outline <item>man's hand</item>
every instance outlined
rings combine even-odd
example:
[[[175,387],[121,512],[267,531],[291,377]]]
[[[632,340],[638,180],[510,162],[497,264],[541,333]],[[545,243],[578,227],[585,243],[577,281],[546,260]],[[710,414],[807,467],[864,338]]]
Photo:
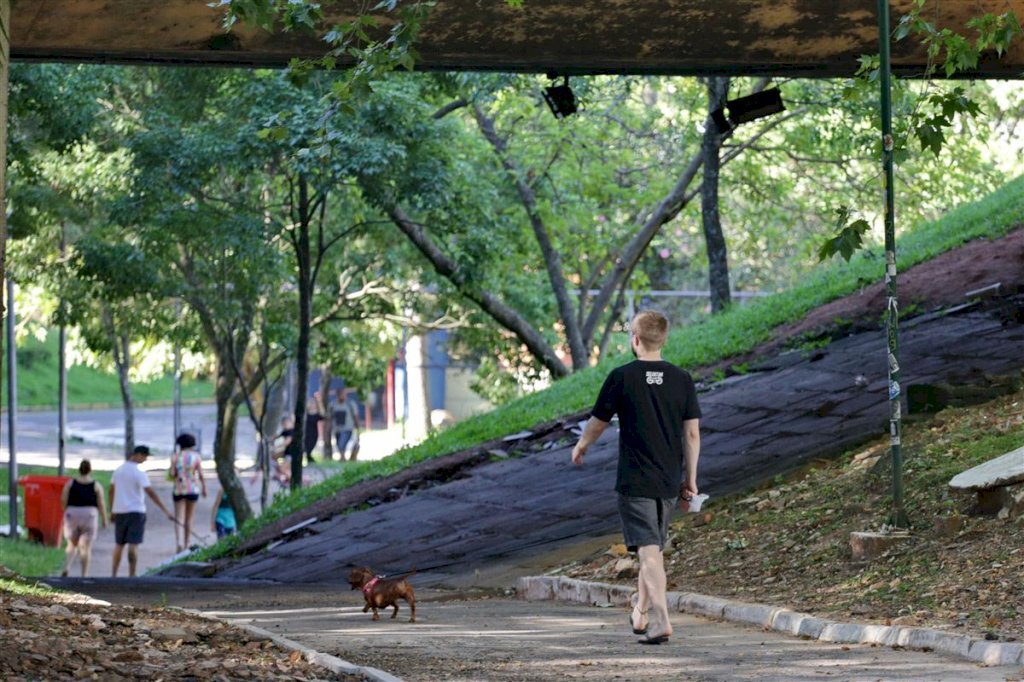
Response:
[[[572,454],[572,462],[576,465],[582,465],[583,461],[583,457],[590,445],[598,439],[607,427],[608,423],[591,416],[586,424],[577,443],[574,448]]]
[[[680,487],[680,494],[683,499],[687,500],[691,499],[699,493],[698,489],[695,481],[690,481]]]

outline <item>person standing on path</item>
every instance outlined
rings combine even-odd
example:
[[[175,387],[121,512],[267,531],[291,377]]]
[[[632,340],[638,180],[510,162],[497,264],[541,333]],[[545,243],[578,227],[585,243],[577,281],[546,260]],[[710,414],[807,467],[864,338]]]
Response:
[[[352,442],[352,449],[350,460],[356,460],[359,450],[359,430],[361,426],[357,411],[350,397],[353,392],[351,388],[338,389],[337,397],[332,410],[332,423],[336,439],[336,444],[340,460],[344,462],[347,445]]]
[[[321,395],[319,391],[315,391],[307,404],[304,429],[304,440],[303,449],[307,464],[314,464],[313,452],[319,440],[321,427],[321,423],[324,419]]]
[[[195,450],[196,440],[192,434],[182,432],[176,440],[178,450],[172,455],[169,476],[173,483],[172,499],[174,506],[176,552],[180,552],[189,546],[195,509],[200,494],[205,498],[207,494],[206,486],[202,471],[202,456]],[[179,533],[183,539],[179,542]]]
[[[108,523],[102,485],[91,477],[91,462],[87,459],[83,459],[78,469],[79,473],[66,484],[62,491],[61,502],[64,510],[63,531],[67,542],[66,557],[61,576],[67,577],[76,552],[80,557],[82,577],[87,577],[91,557],[92,545],[97,533],[97,522],[101,522],[104,530]]]
[[[143,541],[146,518],[146,508],[145,499],[147,495],[173,523],[174,517],[154,491],[147,475],[139,468],[139,464],[145,462],[150,453],[148,446],[139,445],[114,472],[111,479],[109,494],[111,516],[115,524],[115,545],[112,556],[112,576],[117,577],[124,547],[128,545],[129,577],[135,577],[138,558],[138,547]]]
[[[667,641],[672,632],[666,601],[666,578],[663,555],[671,513],[679,495],[688,500],[698,493],[696,478],[700,446],[699,421],[701,414],[692,377],[686,372],[661,358],[661,351],[668,338],[668,321],[662,313],[648,310],[637,314],[631,324],[631,348],[636,360],[613,370],[606,379],[587,423],[572,453],[572,463],[581,466],[588,447],[598,439],[616,413],[619,418],[619,455],[615,489],[626,545],[639,556],[638,601],[628,617],[633,633],[646,635],[640,642],[646,644],[660,644]]]

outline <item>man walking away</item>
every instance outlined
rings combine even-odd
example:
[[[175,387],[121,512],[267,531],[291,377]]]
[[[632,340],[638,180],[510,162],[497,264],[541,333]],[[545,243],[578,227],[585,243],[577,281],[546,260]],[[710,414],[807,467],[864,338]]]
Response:
[[[359,431],[361,426],[357,411],[350,396],[354,389],[348,388],[338,390],[336,399],[332,411],[332,424],[335,432],[336,444],[340,460],[345,460],[347,446],[351,443],[352,449],[350,460],[356,460],[359,450]]]
[[[639,556],[638,600],[628,619],[634,634],[643,634],[642,644],[660,644],[667,642],[672,632],[666,601],[666,579],[663,556],[671,513],[679,495],[688,500],[698,493],[696,477],[700,445],[699,426],[700,410],[693,381],[688,373],[662,359],[661,350],[668,338],[668,320],[657,311],[640,311],[631,324],[631,347],[636,360],[613,370],[606,379],[588,421],[572,454],[573,464],[581,465],[587,449],[605,430],[614,415],[619,416],[619,456],[615,489],[626,545]]]
[[[115,546],[113,551],[112,576],[117,577],[124,546],[128,544],[129,577],[135,577],[138,558],[138,547],[143,541],[146,518],[146,510],[145,497],[148,496],[173,523],[174,517],[152,488],[148,477],[138,466],[145,461],[150,453],[148,446],[140,445],[135,447],[125,462],[114,471],[111,480],[109,493],[111,516],[115,524]]]

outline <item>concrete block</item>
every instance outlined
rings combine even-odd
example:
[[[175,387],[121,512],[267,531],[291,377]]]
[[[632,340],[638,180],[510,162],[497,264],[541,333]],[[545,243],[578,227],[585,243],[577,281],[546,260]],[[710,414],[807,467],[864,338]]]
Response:
[[[520,598],[533,601],[542,600],[550,600],[554,598],[553,583],[553,579],[543,576],[528,576],[524,577],[520,577],[517,582],[517,594]]]
[[[632,596],[635,592],[634,588],[616,585],[608,585],[608,596],[609,602],[616,606],[630,606]]]
[[[966,490],[982,490],[1024,482],[1024,446],[1015,450],[981,464],[955,476],[949,481],[949,486],[955,489]]]
[[[1024,649],[1024,645],[1017,643],[1009,643],[993,642],[982,640],[973,640],[968,651],[967,658],[992,666],[1014,665],[1020,660]]]
[[[858,561],[872,559],[879,556],[891,548],[906,540],[909,536],[905,534],[892,534],[865,532],[853,532],[850,536],[850,545],[853,560]]]
[[[787,609],[778,609],[773,613],[771,623],[768,625],[774,630],[798,636],[801,622],[805,619],[813,618],[807,614],[791,611]]]
[[[682,596],[678,602],[678,609],[683,612],[692,613],[718,618],[722,617],[725,606],[731,602],[729,600],[692,593],[689,593]]]
[[[826,626],[831,624],[830,622],[822,619],[808,616],[800,620],[798,624],[798,629],[796,635],[813,639],[818,639]]]
[[[600,583],[590,583],[588,594],[588,603],[594,605],[600,605],[609,604],[610,600],[608,590],[608,586]]]
[[[778,608],[765,605],[733,602],[726,605],[723,610],[723,618],[729,621],[734,621],[748,623],[764,627],[770,626],[773,614]]]
[[[564,577],[556,579],[554,590],[554,598],[561,601],[565,601],[581,603],[587,603],[589,598],[589,591],[581,581]]]
[[[926,628],[905,628],[906,637],[904,647],[915,649],[929,649],[966,658],[971,641],[969,637]]]
[[[882,645],[891,647],[896,646],[906,646],[900,640],[905,630],[911,629],[898,626],[879,626],[886,629],[879,633],[880,639],[876,641]]]
[[[895,636],[894,630],[907,630],[907,628],[895,628],[883,625],[871,624],[862,625],[863,629],[861,643],[871,643],[883,645]],[[904,643],[899,645],[906,646]]]
[[[825,625],[818,637],[819,640],[823,641],[839,643],[860,643],[864,635],[864,626],[859,624],[839,623],[832,622]]]

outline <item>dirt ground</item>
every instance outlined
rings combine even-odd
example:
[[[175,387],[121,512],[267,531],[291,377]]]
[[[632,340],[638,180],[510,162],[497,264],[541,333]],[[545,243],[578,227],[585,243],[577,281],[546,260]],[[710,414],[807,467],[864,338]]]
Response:
[[[997,239],[976,239],[960,247],[898,273],[897,288],[901,320],[928,312],[968,303],[967,293],[986,289],[976,297],[1008,296],[1024,292],[1024,225],[1005,236]],[[861,290],[814,309],[799,321],[775,328],[771,339],[745,354],[728,358],[709,367],[695,368],[696,373],[707,377],[716,370],[722,370],[729,374],[732,366],[768,357],[792,345],[795,340],[835,336],[858,330],[880,328],[885,307],[885,284],[880,280],[865,283]],[[1010,317],[1021,313],[1009,310]]]
[[[70,593],[35,594],[7,591],[0,588],[0,678],[7,681],[100,679],[109,681],[142,679],[155,680],[288,680],[292,681],[337,680],[356,682],[364,677],[338,674],[307,662],[300,653],[285,651],[272,642],[225,623],[195,616],[170,608],[107,605]],[[10,572],[0,577],[13,578]]]
[[[997,284],[999,288],[988,292],[1009,295],[1024,291],[1024,228],[1020,228],[1000,239],[978,239],[912,267],[897,275],[897,292],[903,315],[916,314],[966,303],[965,294]],[[779,328],[777,336],[787,337],[820,331],[833,325],[837,319],[852,323],[867,322],[877,324],[885,309],[885,285],[879,281],[866,286],[862,290],[815,309],[798,322]]]

